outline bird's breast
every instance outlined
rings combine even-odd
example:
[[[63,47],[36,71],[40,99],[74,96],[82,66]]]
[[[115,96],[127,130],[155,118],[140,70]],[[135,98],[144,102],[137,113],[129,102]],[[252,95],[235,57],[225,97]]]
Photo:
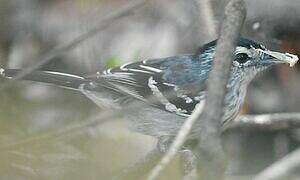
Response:
[[[233,85],[227,89],[227,93],[225,97],[224,104],[224,111],[223,122],[231,120],[235,118],[238,114],[243,104],[245,97],[247,89],[246,88],[247,85],[238,82],[237,80],[236,84]]]

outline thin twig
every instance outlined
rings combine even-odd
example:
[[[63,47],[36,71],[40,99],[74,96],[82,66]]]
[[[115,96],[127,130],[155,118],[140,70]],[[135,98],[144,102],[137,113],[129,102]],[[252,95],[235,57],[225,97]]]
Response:
[[[226,86],[229,76],[235,48],[239,38],[240,31],[246,15],[246,10],[244,0],[231,0],[225,8],[225,18],[222,24],[220,35],[220,37],[217,44],[215,58],[213,68],[209,75],[208,83],[206,104],[200,117],[200,121],[196,125],[200,127],[199,142],[195,153],[198,153],[197,157],[200,157],[205,164],[205,167],[201,167],[203,163],[199,165],[200,169],[205,175],[205,179],[223,179],[225,168],[225,156],[223,150],[220,135],[221,137],[221,121],[223,113],[223,105],[226,92]]]
[[[97,114],[92,116],[85,121],[84,121],[80,123],[77,122],[76,124],[72,125],[68,125],[67,127],[61,128],[57,130],[39,135],[32,137],[26,138],[22,140],[18,140],[17,142],[14,142],[3,145],[0,146],[0,151],[11,149],[16,149],[16,148],[24,146],[24,145],[34,143],[45,140],[45,139],[54,138],[58,138],[69,134],[72,132],[79,132],[77,131],[84,129],[82,128],[90,127],[94,126],[100,123],[103,123],[107,121],[105,117],[110,114],[103,114],[99,113]]]
[[[185,141],[187,136],[189,133],[194,123],[198,118],[203,110],[204,105],[203,101],[202,104],[200,101],[200,104],[198,104],[194,112],[184,123],[180,129],[178,133],[167,152],[166,153],[160,161],[150,172],[147,178],[147,180],[152,180],[156,179],[165,168],[171,161],[175,156],[178,151],[181,147]]]
[[[137,101],[139,102],[132,103],[125,107],[121,109],[115,109],[114,111],[108,110],[103,111],[103,112],[92,115],[89,118],[82,122],[77,122],[71,125],[65,126],[67,127],[60,128],[54,131],[46,133],[36,136],[30,138],[26,138],[18,141],[0,146],[0,151],[15,148],[21,147],[24,145],[32,143],[36,143],[36,142],[51,138],[58,138],[69,135],[69,134],[85,130],[88,127],[95,127],[100,124],[102,124],[118,117],[129,112],[131,112],[135,111],[139,108],[142,107],[141,102]]]
[[[56,57],[64,54],[77,46],[82,42],[95,35],[109,26],[113,21],[130,14],[130,12],[141,6],[145,4],[147,0],[138,0],[136,1],[132,1],[132,2],[116,11],[112,12],[112,13],[107,15],[99,20],[94,27],[88,30],[71,41],[57,46],[40,57],[32,64],[23,69],[20,73],[13,78],[13,79],[18,80],[16,79],[21,79],[25,76],[36,70],[42,66],[48,63]],[[2,90],[8,87],[12,83],[8,83],[4,85],[2,85],[0,90]]]
[[[145,173],[155,166],[161,157],[162,155],[162,153],[156,148],[150,152],[143,158],[132,166],[123,170],[118,174],[116,176],[112,177],[112,180],[135,179],[141,179],[141,176],[145,175]]]
[[[214,15],[212,7],[211,2],[210,0],[194,0],[197,6],[198,12],[198,18],[201,22],[200,23],[204,25],[208,37],[205,38],[212,40],[217,38],[217,30],[214,19]]]
[[[295,173],[296,173],[299,171],[300,165],[300,149],[297,149],[280,160],[276,162],[264,170],[255,177],[254,180],[277,180],[286,179]]]
[[[280,131],[298,128],[300,127],[300,113],[276,113],[272,114],[250,115],[245,115],[238,118],[230,122],[223,127],[224,131],[251,131],[255,132],[260,131]]]
[[[88,127],[94,127],[116,118],[125,114],[132,113],[139,110],[141,108],[145,106],[144,102],[139,101],[135,101],[130,103],[125,107],[120,108],[122,109],[115,109],[111,110],[107,109],[101,112],[94,115],[92,115],[84,121],[82,122],[77,122],[75,123],[62,128],[56,129],[55,131],[49,132],[29,138],[26,138],[22,140],[19,140],[16,142],[11,143],[3,145],[0,145],[0,151],[3,150],[15,148],[20,147],[27,144],[33,143],[47,139],[52,138],[58,138],[66,136],[72,133],[82,131],[86,129]],[[148,101],[151,102],[156,102],[157,100],[156,96],[150,95],[152,96],[147,97]],[[171,94],[170,97],[172,97]],[[170,92],[165,92],[168,93]]]

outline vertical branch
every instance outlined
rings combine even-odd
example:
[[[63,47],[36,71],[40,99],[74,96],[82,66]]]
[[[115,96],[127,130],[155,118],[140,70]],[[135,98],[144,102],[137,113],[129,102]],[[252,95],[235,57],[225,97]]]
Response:
[[[181,128],[174,141],[165,155],[157,165],[152,169],[147,178],[148,180],[152,180],[157,178],[161,172],[169,163],[173,159],[177,152],[183,144],[193,125],[198,118],[204,120],[202,124],[203,130],[200,137],[201,142],[200,147],[204,146],[204,148],[199,149],[208,154],[209,160],[216,159],[211,165],[218,168],[213,171],[213,173],[218,172],[224,172],[219,170],[221,166],[220,162],[223,162],[224,156],[221,145],[220,135],[221,133],[221,126],[220,120],[222,116],[222,112],[223,100],[225,96],[227,79],[228,79],[231,65],[233,57],[233,53],[239,37],[239,33],[245,18],[246,10],[243,0],[231,0],[227,6],[225,13],[226,17],[223,24],[220,37],[217,48],[214,66],[209,78],[208,91],[209,92],[206,106],[201,103],[197,106],[194,112],[185,122]]]
[[[201,130],[199,138],[199,142],[196,153],[199,153],[198,158],[199,156],[201,162],[205,162],[205,166],[199,166],[201,171],[206,174],[205,179],[219,179],[223,177],[225,169],[225,157],[221,142],[221,120],[223,113],[224,98],[226,93],[226,85],[230,74],[230,70],[233,58],[234,51],[239,38],[240,31],[246,15],[246,10],[244,0],[231,0],[225,8],[225,18],[222,24],[220,35],[217,46],[213,68],[209,75],[206,104],[200,117],[199,126]]]
[[[194,0],[198,10],[198,18],[200,22],[198,23],[203,24],[204,28],[205,26],[205,31],[207,32],[207,36],[206,38],[210,40],[215,39],[217,36],[217,30],[216,26],[214,22],[214,16],[212,7],[211,2],[211,0]]]
[[[147,180],[152,180],[156,179],[165,168],[171,161],[175,156],[178,151],[184,143],[186,139],[187,136],[192,128],[192,126],[194,123],[198,118],[202,112],[204,105],[204,103],[200,103],[196,108],[193,113],[184,123],[174,140],[170,147],[166,153],[160,161],[151,171],[148,175],[147,178]]]

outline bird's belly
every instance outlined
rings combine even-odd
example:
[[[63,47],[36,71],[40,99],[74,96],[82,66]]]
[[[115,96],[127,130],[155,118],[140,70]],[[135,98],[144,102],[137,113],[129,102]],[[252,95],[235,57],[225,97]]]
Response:
[[[139,109],[133,109],[128,113],[124,114],[124,119],[128,121],[129,123],[129,128],[134,131],[137,132],[147,135],[154,136],[154,137],[169,136],[175,136],[180,128],[184,122],[186,118],[178,115],[174,113],[167,112],[148,105],[146,104],[142,104],[144,105],[139,105]]]

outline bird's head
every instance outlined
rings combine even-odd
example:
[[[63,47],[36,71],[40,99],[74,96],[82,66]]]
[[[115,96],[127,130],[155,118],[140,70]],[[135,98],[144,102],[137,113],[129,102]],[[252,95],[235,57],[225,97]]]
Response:
[[[254,78],[256,74],[264,70],[273,65],[278,64],[288,64],[292,66],[296,64],[298,60],[298,56],[287,53],[282,53],[269,50],[262,45],[253,41],[244,38],[240,38],[237,45],[236,49],[234,53],[232,65],[231,70],[231,74],[227,84],[228,91],[225,97],[225,101],[227,109],[225,111],[224,120],[229,119],[237,115],[238,111],[243,103],[244,98],[246,93],[248,83]],[[202,63],[211,66],[213,62],[217,42],[213,41],[203,46],[198,52]]]
[[[262,45],[251,40],[243,38],[240,38],[238,43],[234,54],[234,58],[232,64],[232,74],[240,75],[242,79],[246,79],[250,80],[259,72],[273,65],[278,64],[289,64],[292,68],[297,62],[299,58],[295,55],[287,53],[282,53],[269,50]],[[207,44],[203,46],[200,50],[202,54],[214,54],[216,45],[216,41]]]
[[[233,65],[232,63],[233,68],[237,68],[241,71],[260,71],[267,68],[268,67],[275,64],[288,64],[292,67],[293,66],[297,63],[298,59],[299,58],[295,55],[287,53],[282,53],[269,50],[265,47],[262,45],[255,42],[254,41],[243,38],[241,38],[236,48],[234,56]]]

